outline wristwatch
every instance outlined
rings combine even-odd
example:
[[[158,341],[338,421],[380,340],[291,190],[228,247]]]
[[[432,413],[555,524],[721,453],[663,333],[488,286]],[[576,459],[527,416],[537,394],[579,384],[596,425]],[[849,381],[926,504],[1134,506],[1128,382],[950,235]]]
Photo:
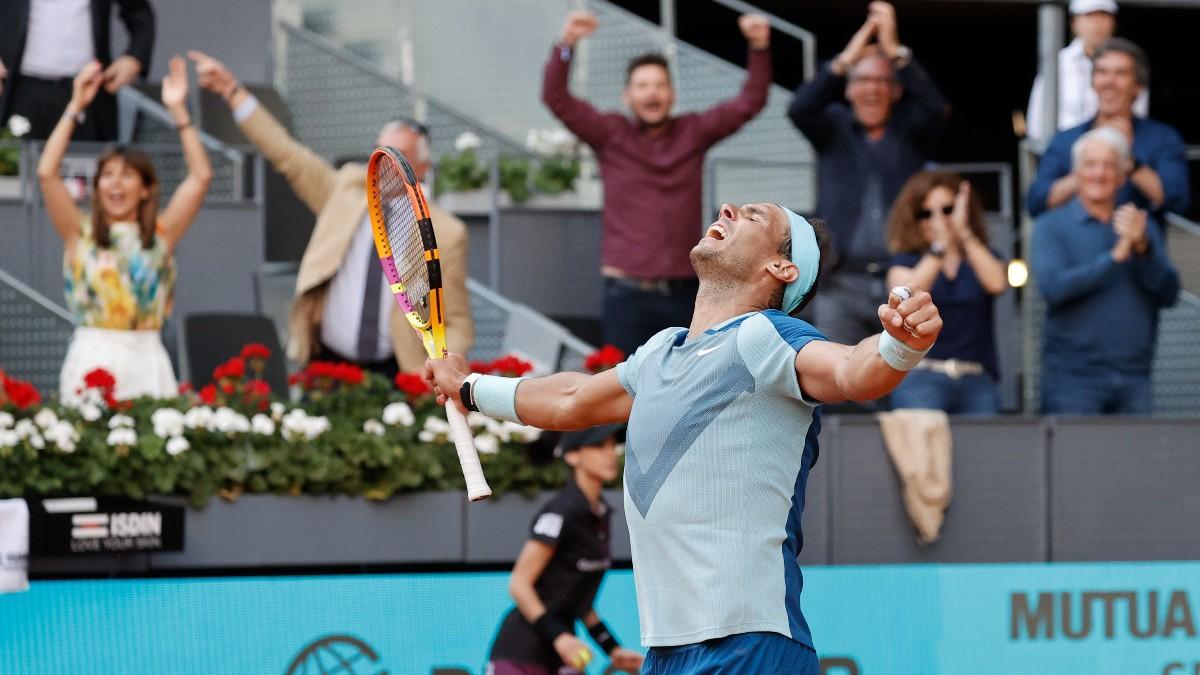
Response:
[[[896,68],[901,68],[907,65],[912,59],[912,51],[907,45],[899,45],[896,49],[892,61]]]
[[[940,259],[945,257],[945,246],[939,241],[935,241],[930,244],[928,251],[929,254]]]

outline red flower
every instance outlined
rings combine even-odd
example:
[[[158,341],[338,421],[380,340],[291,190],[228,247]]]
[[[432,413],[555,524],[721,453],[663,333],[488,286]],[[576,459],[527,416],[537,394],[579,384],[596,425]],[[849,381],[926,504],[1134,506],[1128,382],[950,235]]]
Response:
[[[232,395],[235,391],[235,385],[231,382],[226,381],[221,383],[220,389],[224,394],[228,395]]]
[[[193,391],[193,387],[191,383],[187,381],[181,382],[178,387],[178,393],[181,395],[185,395]]]
[[[229,360],[215,368],[213,372],[213,380],[219,380],[228,378],[231,379],[241,379],[245,374],[245,362],[243,358],[239,357],[232,357]]]
[[[482,374],[491,374],[493,367],[491,362],[483,361],[472,361],[469,363],[469,367],[472,372]]]
[[[303,382],[303,373],[293,373],[288,376],[287,382],[289,386],[295,386]]]
[[[601,349],[594,352],[585,359],[584,366],[589,372],[596,373],[611,369],[626,359],[623,351],[612,345],[605,345]]]
[[[254,380],[247,383],[244,390],[247,396],[270,396],[271,392],[270,385],[262,380]]]
[[[333,370],[333,378],[350,385],[357,385],[362,383],[364,379],[364,374],[362,369],[355,365],[343,362],[336,365]]]
[[[115,378],[112,373],[102,368],[96,368],[85,374],[84,379],[85,388],[94,388],[104,390],[110,390],[115,389]]]
[[[432,389],[428,383],[421,374],[401,372],[397,374],[394,381],[397,389],[404,393],[407,398],[411,399],[415,399],[432,393]]]
[[[7,377],[3,377],[3,399],[20,410],[36,405],[41,401],[39,392],[33,385],[27,382]],[[0,399],[0,403],[5,402]]]
[[[249,343],[244,346],[240,354],[241,358],[248,360],[251,359],[266,359],[270,357],[271,353],[270,349],[261,343]]]
[[[492,372],[501,375],[512,377],[517,377],[522,376],[532,371],[533,367],[532,363],[523,360],[513,355],[507,355],[492,362],[491,366]]]
[[[216,388],[214,384],[209,384],[201,389],[198,393],[200,400],[207,405],[214,405],[216,402]]]

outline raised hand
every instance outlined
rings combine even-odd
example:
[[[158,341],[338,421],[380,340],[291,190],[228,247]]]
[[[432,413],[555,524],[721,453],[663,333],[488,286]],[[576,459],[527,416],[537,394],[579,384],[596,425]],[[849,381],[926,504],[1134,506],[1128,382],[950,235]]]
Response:
[[[195,64],[199,86],[227,98],[238,85],[238,81],[231,71],[220,61],[198,50],[188,50],[187,55]]]
[[[942,320],[930,294],[925,291],[914,290],[908,299],[904,299],[894,294],[889,294],[888,303],[878,307],[878,316],[885,331],[914,350],[923,351],[932,347],[942,328]]]
[[[590,35],[598,28],[598,22],[596,17],[593,13],[583,10],[576,10],[569,13],[565,21],[560,42],[573,47],[577,41]]]
[[[1113,216],[1113,229],[1121,240],[1127,242],[1132,250],[1140,253],[1145,250],[1146,242],[1147,212],[1139,209],[1130,202],[1117,208]]]
[[[104,72],[104,87],[110,94],[114,94],[123,87],[133,82],[141,71],[141,64],[138,59],[130,55],[126,54],[114,60]]]
[[[891,4],[883,0],[875,0],[868,5],[868,16],[875,19],[878,29],[877,35],[880,46],[887,58],[895,58],[900,44],[899,40],[895,10]]]
[[[971,190],[970,184],[964,180],[959,185],[955,198],[953,211],[950,216],[950,226],[958,242],[965,242],[974,235],[970,228],[970,213],[969,209]]]
[[[188,89],[187,63],[181,56],[175,55],[170,61],[168,74],[163,77],[161,88],[161,99],[164,106],[172,112],[183,109]]]
[[[73,114],[77,114],[85,110],[94,99],[100,87],[104,82],[104,75],[100,62],[95,60],[85,65],[75,77],[73,83],[72,97],[68,105],[68,111]]]
[[[757,14],[744,14],[739,17],[738,23],[740,31],[753,49],[764,49],[769,47],[771,27],[765,16]]]
[[[878,23],[875,17],[869,15],[866,21],[852,37],[840,54],[834,59],[833,66],[834,72],[839,75],[845,75],[851,67],[861,59],[867,47],[875,36],[878,29]]]

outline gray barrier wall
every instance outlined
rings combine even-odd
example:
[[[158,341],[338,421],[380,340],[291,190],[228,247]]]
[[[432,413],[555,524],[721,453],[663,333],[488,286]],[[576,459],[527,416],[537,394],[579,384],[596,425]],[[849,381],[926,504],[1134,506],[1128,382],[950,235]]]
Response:
[[[903,509],[899,484],[874,420],[869,417],[827,417],[822,431],[820,458],[810,478],[805,500],[803,565],[858,564],[1160,560],[1200,559],[1200,497],[1195,484],[1200,475],[1200,419],[1164,421],[1110,418],[966,420],[954,421],[953,496],[939,542],[919,547]],[[343,497],[243,496],[236,504],[215,500],[203,511],[188,511],[184,553],[31,560],[33,575],[124,574],[193,569],[389,564],[508,564],[516,558],[534,514],[549,495],[530,500],[512,494],[490,502],[467,504],[461,493],[417,493],[378,503]],[[609,491],[605,497],[614,508],[612,550],[617,561],[630,559],[620,491]]]

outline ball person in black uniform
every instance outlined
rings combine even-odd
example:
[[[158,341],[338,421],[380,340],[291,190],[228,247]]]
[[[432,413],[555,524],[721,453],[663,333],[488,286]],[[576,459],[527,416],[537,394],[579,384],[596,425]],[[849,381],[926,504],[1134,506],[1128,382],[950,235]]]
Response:
[[[637,652],[621,647],[593,608],[593,601],[606,569],[610,568],[610,508],[600,495],[603,484],[614,479],[620,471],[616,448],[624,437],[624,425],[606,425],[565,434],[557,449],[570,469],[568,484],[543,507],[532,522],[530,535],[520,553],[512,573],[509,588],[517,606],[505,616],[491,649],[487,673],[491,675],[563,675],[582,672],[591,658],[591,651],[574,633],[575,620],[582,620],[595,643],[607,653],[615,669],[637,673],[644,657]]]

